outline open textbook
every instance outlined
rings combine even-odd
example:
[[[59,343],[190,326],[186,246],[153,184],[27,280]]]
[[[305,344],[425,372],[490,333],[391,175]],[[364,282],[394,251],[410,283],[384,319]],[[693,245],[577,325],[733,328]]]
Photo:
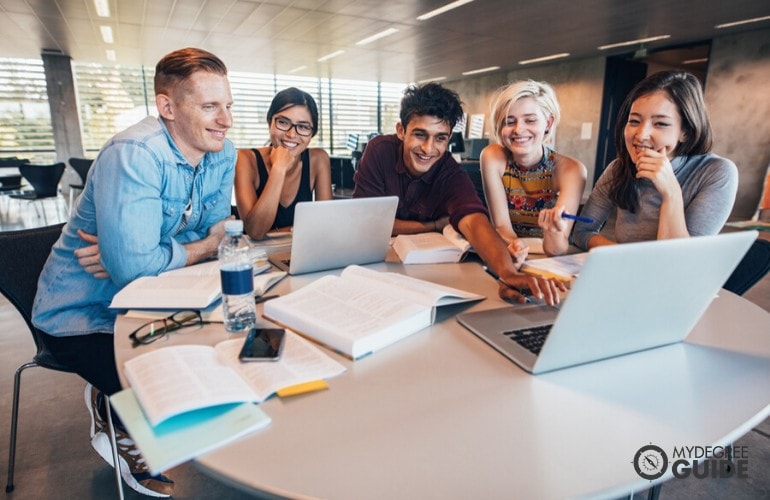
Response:
[[[265,317],[305,335],[353,359],[358,359],[393,343],[431,325],[435,318],[435,306],[485,299],[483,296],[394,273],[379,272],[358,266],[349,266],[338,276],[327,275],[296,291],[265,303],[264,308]]]
[[[149,276],[138,278],[127,285],[114,296],[110,307],[118,309],[166,309],[170,310],[191,309],[205,309],[221,296],[221,282],[218,259],[204,263],[168,271],[155,276]],[[266,260],[254,268],[254,287],[256,295],[260,295],[286,275],[285,271],[273,272],[261,275],[272,267]]]
[[[244,341],[242,337],[221,342],[214,347],[203,345],[182,345],[160,348],[140,355],[126,362],[124,366],[125,374],[150,425],[154,427],[172,417],[197,409],[241,402],[261,402],[279,389],[321,379],[331,378],[343,372],[345,368],[306,340],[287,330],[283,355],[278,362],[239,362],[238,355]]]
[[[453,263],[460,262],[465,255],[471,248],[470,243],[450,225],[446,225],[442,233],[432,232],[396,236],[393,241],[393,249],[404,264]]]
[[[584,252],[547,258],[542,258],[526,260],[522,265],[521,271],[547,278],[555,278],[566,282],[570,282],[577,277],[587,257],[588,253]]]

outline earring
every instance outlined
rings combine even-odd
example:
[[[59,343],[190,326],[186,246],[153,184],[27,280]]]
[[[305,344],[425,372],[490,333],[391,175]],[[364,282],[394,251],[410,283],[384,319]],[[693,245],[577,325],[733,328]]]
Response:
[[[548,129],[546,129],[544,133],[544,135],[548,135],[550,130]]]

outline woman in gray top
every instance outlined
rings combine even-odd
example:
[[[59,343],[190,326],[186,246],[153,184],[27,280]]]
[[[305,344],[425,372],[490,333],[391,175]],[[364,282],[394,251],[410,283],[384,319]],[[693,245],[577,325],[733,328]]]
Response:
[[[627,97],[620,109],[615,134],[615,142],[618,156],[608,167],[597,182],[581,214],[594,223],[576,223],[573,236],[574,244],[586,250],[599,245],[715,234],[719,232],[730,213],[736,196],[738,178],[737,169],[733,162],[710,153],[712,142],[710,126],[699,81],[688,72],[664,71],[650,76],[638,84]],[[614,241],[599,233],[613,209],[617,209]]]

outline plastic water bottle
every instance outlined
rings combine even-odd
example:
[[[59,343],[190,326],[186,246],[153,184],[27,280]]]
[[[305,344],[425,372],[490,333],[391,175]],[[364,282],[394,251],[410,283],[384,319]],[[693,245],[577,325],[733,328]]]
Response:
[[[218,256],[220,263],[220,268],[222,291],[222,303],[225,327],[227,331],[238,332],[251,328],[256,324],[256,309],[254,297],[252,251],[248,242],[243,234],[243,222],[239,220],[228,220],[225,224],[226,234],[218,248]]]

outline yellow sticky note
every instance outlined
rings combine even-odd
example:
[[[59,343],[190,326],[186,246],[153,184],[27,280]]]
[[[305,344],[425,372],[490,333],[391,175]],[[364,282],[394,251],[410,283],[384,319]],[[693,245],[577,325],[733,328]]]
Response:
[[[280,397],[287,397],[320,390],[328,389],[328,385],[325,380],[318,380],[285,387],[275,392]]]

